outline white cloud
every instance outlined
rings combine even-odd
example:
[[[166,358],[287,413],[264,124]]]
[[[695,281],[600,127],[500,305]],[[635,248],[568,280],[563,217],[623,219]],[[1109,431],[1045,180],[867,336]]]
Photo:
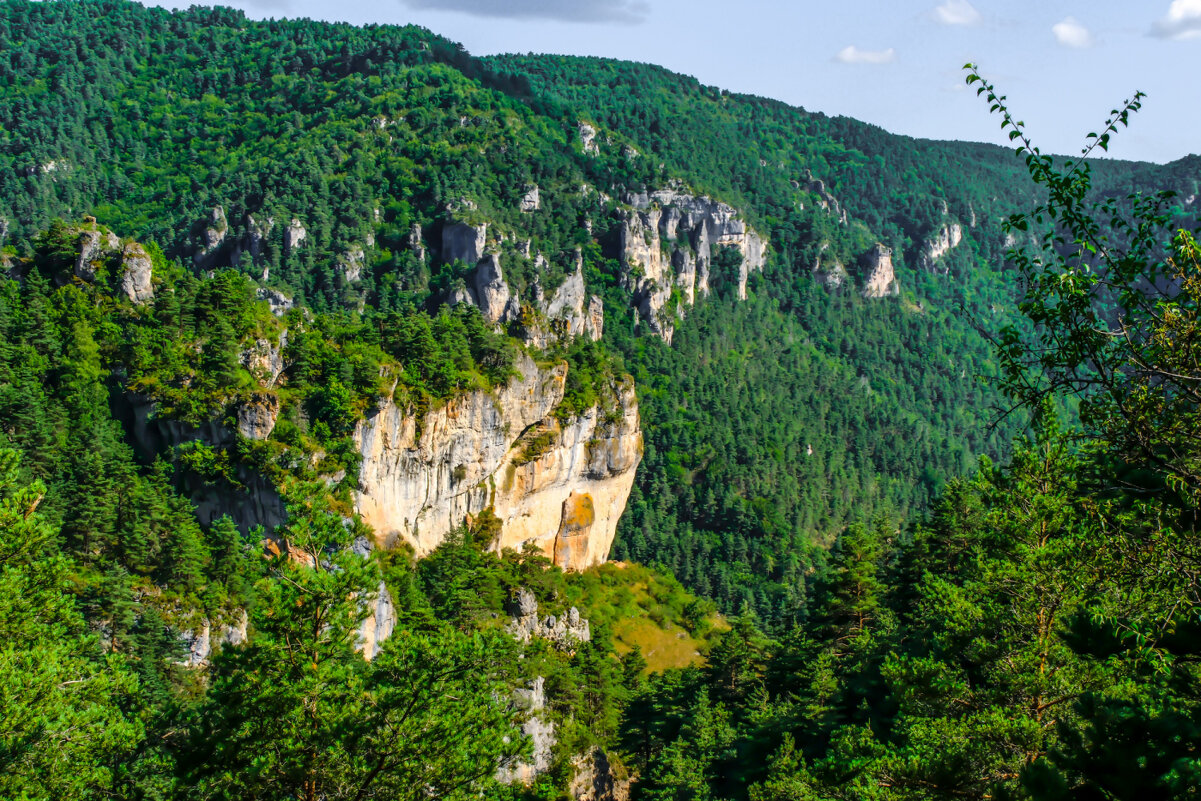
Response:
[[[962,26],[970,26],[979,24],[981,20],[981,15],[968,0],[947,0],[933,10],[934,19],[943,25]]]
[[[1173,0],[1165,17],[1154,23],[1150,32],[1152,36],[1177,40],[1183,40],[1201,37],[1201,0]]]
[[[836,53],[835,60],[846,64],[882,64],[891,62],[895,60],[895,50],[891,48],[879,51],[863,50],[851,44]]]
[[[1052,31],[1058,43],[1066,47],[1077,49],[1087,48],[1093,45],[1094,39],[1090,31],[1074,18],[1070,16],[1052,26]]]

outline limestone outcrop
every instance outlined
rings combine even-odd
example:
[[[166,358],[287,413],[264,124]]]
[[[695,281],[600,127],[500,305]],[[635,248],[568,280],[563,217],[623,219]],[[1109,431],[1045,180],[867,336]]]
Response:
[[[806,171],[804,188],[816,196],[818,206],[834,215],[842,225],[846,225],[848,221],[847,213],[840,203],[827,189],[824,182],[814,177],[811,172]],[[795,183],[796,188],[800,188],[801,184]]]
[[[446,264],[458,262],[474,269],[466,284],[460,284],[451,291],[448,302],[452,304],[471,303],[481,310],[484,317],[492,323],[508,322],[518,318],[520,312],[519,305],[504,276],[500,254],[487,248],[487,224],[471,225],[464,223],[448,223],[443,228],[441,257]]]
[[[882,244],[878,243],[862,258],[863,271],[862,276],[862,294],[864,298],[875,299],[898,295],[900,291],[892,260],[892,250]]]
[[[649,192],[633,193],[627,199],[632,210],[625,215],[620,231],[620,243],[624,282],[633,294],[634,304],[650,330],[670,343],[675,319],[682,318],[685,307],[693,305],[698,294],[707,295],[710,290],[711,267],[717,248],[736,247],[742,257],[736,281],[737,298],[745,299],[749,273],[762,270],[766,262],[766,241],[745,223],[734,208],[708,197],[689,194],[676,187]],[[666,310],[674,290],[679,292],[680,302],[672,309]]]
[[[603,304],[599,296],[587,294],[583,271],[582,256],[577,252],[575,269],[556,289],[545,306],[545,315],[549,322],[553,333],[562,339],[585,336],[593,340],[599,340],[603,332]]]
[[[608,402],[559,421],[554,412],[564,398],[567,364],[540,367],[523,354],[515,365],[519,375],[492,393],[478,391],[462,395],[418,419],[412,411],[389,400],[357,425],[354,436],[362,458],[355,509],[375,531],[378,545],[386,547],[405,541],[421,556],[429,553],[469,517],[490,508],[501,522],[501,533],[491,547],[521,549],[528,544],[538,547],[564,569],[578,570],[605,562],[641,456],[642,444],[637,404],[631,382],[621,379],[608,388]]]
[[[236,409],[236,425],[238,433],[244,438],[259,441],[265,441],[274,429],[280,410],[279,397],[271,393],[256,392],[239,402]]]
[[[572,762],[574,775],[569,787],[569,792],[574,801],[628,801],[631,781],[623,772],[617,770],[603,750],[594,747],[590,752],[578,755]]]
[[[256,293],[257,299],[266,301],[273,315],[278,317],[282,316],[294,306],[293,298],[273,287],[260,287]]]
[[[837,258],[826,255],[830,244],[823,242],[811,269],[815,279],[819,284],[828,289],[839,289],[850,282],[850,276],[845,267]]]
[[[366,660],[374,659],[379,653],[384,642],[392,635],[397,622],[396,611],[393,600],[384,582],[381,581],[374,596],[366,601],[370,612],[360,625],[358,636],[358,646]]]
[[[408,245],[411,251],[420,261],[424,261],[426,257],[426,250],[422,233],[422,228],[418,222],[412,223],[408,237]]]
[[[508,784],[519,783],[529,785],[540,775],[550,769],[553,755],[552,750],[555,743],[555,725],[553,721],[545,720],[546,698],[544,677],[538,676],[530,684],[529,688],[518,688],[513,691],[513,705],[526,716],[522,724],[522,733],[531,739],[532,750],[528,761],[519,761],[502,765],[496,772],[497,781]]]
[[[599,153],[599,147],[596,141],[597,129],[589,123],[580,122],[577,129],[582,148],[584,153],[594,155]]]
[[[283,232],[283,251],[285,256],[289,255],[300,246],[300,245],[307,237],[307,231],[299,219],[293,218],[290,224]]]
[[[592,339],[597,340],[601,339],[603,334],[604,318],[604,312],[603,303],[600,297],[596,295],[592,295],[589,300],[587,325]]]
[[[248,614],[243,610],[233,622],[215,624],[206,617],[196,629],[182,632],[180,639],[184,652],[183,657],[178,663],[192,668],[201,667],[208,664],[215,649],[228,645],[236,646],[246,642],[248,635]]]
[[[520,210],[523,212],[532,212],[540,209],[540,190],[538,186],[534,185],[529,188],[523,196],[520,203]]]
[[[256,339],[254,343],[240,354],[240,361],[259,381],[264,387],[271,388],[286,368],[283,354],[288,342],[288,331],[284,328],[275,344],[264,338]]]
[[[252,214],[247,213],[244,218],[244,233],[233,242],[229,260],[230,264],[236,267],[241,265],[244,256],[249,258],[249,264],[258,264],[262,266],[261,280],[266,281],[269,276],[269,268],[265,261],[268,238],[274,228],[274,217],[261,215],[257,218]]]
[[[208,221],[198,237],[197,249],[193,256],[193,261],[196,266],[202,268],[213,266],[219,252],[224,244],[229,227],[223,206],[216,206],[212,210]]]
[[[484,254],[487,226],[483,224],[476,226],[460,223],[447,224],[443,229],[442,246],[442,260],[447,264],[459,261],[470,267],[476,266]]]
[[[345,284],[350,284],[360,280],[365,263],[365,255],[364,248],[359,245],[354,245],[339,256],[336,261],[337,267]]]
[[[919,262],[922,268],[928,271],[944,274],[948,272],[948,267],[940,263],[944,256],[959,245],[963,239],[963,229],[961,224],[957,222],[949,222],[938,230],[935,234],[925,245],[919,257]]]
[[[177,488],[196,505],[196,519],[204,526],[227,514],[243,533],[261,524],[268,532],[287,520],[287,512],[282,498],[273,483],[259,471],[240,465],[235,474],[236,483],[222,481],[212,482],[183,470],[177,474]],[[201,442],[216,448],[229,448],[237,445],[237,433],[220,419],[214,419],[195,425],[157,415],[155,403],[148,397],[115,391],[109,400],[115,416],[120,421],[138,458],[148,464],[160,457],[172,459],[178,446],[193,442]]]
[[[581,617],[577,607],[572,607],[564,614],[560,616],[551,615],[541,616],[536,598],[533,593],[524,588],[518,588],[517,593],[509,605],[510,620],[507,630],[520,642],[527,643],[533,638],[541,638],[549,641],[561,650],[572,651],[581,643],[591,641],[590,622]]]
[[[140,244],[130,243],[123,249],[120,285],[121,292],[127,299],[136,304],[145,304],[154,298],[152,282],[152,261],[148,253]]]
[[[471,290],[471,299],[488,321],[494,323],[514,319],[519,312],[501,268],[499,254],[487,253],[479,260],[473,279]]]
[[[82,280],[91,281],[95,279],[99,267],[99,263],[105,259],[107,254],[119,249],[120,244],[118,239],[113,232],[92,227],[81,230],[78,242],[79,252],[76,260],[74,275]],[[94,225],[94,218],[87,218],[89,225]]]

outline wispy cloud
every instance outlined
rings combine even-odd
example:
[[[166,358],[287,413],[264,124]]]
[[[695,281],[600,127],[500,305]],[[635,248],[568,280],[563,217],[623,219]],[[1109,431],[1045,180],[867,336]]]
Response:
[[[932,10],[932,14],[935,20],[941,24],[955,26],[971,26],[979,24],[982,18],[978,10],[967,0],[948,0]]]
[[[884,50],[867,50],[856,47],[852,43],[843,48],[832,58],[836,61],[841,61],[845,64],[886,64],[890,61],[896,61],[897,55],[896,50],[891,48]]]
[[[1150,32],[1152,36],[1176,40],[1183,40],[1201,37],[1201,0],[1173,0],[1165,17],[1155,22]]]
[[[882,64],[891,62],[895,60],[895,48],[876,51],[870,50],[864,50],[853,45],[849,45],[835,54],[834,61],[850,64]]]
[[[645,20],[649,11],[649,3],[642,0],[401,0],[401,4],[414,9],[427,10],[454,11],[485,17],[521,19],[542,19],[565,22],[638,24]]]
[[[1079,49],[1091,47],[1094,43],[1094,38],[1091,32],[1074,18],[1070,16],[1052,26],[1052,32],[1059,44],[1068,48]]]

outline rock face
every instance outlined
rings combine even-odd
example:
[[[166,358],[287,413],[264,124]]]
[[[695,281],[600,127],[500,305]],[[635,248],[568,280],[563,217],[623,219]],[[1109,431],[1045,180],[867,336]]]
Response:
[[[593,408],[561,422],[551,414],[563,399],[567,365],[540,368],[524,354],[515,365],[520,375],[491,394],[477,391],[454,399],[420,419],[390,401],[356,426],[355,437],[362,459],[355,509],[375,531],[379,545],[387,547],[403,539],[421,556],[429,553],[469,516],[490,508],[503,524],[493,549],[521,548],[528,543],[539,548],[563,568],[577,570],[605,561],[643,449],[633,385],[622,380],[611,387],[611,409]]]
[[[262,385],[268,388],[273,386],[286,367],[283,357],[283,353],[287,346],[288,338],[288,332],[285,328],[280,334],[278,341],[275,345],[266,339],[257,339],[253,345],[241,353],[240,362],[257,378]]]
[[[177,663],[192,667],[201,667],[209,663],[215,646],[220,647],[228,645],[237,646],[245,642],[248,637],[248,614],[244,611],[231,623],[218,625],[215,633],[211,622],[206,618],[196,630],[182,632],[180,640],[185,650],[183,658]]]
[[[483,224],[474,226],[463,223],[447,224],[443,229],[442,258],[445,263],[452,263],[458,260],[470,267],[477,265],[484,254],[487,225]]]
[[[253,393],[238,404],[236,411],[237,430],[240,435],[251,440],[264,441],[269,437],[274,428],[280,409],[280,401],[276,395],[269,393]]]
[[[519,314],[519,305],[504,277],[499,253],[486,251],[487,224],[469,225],[465,223],[449,223],[443,227],[442,258],[445,263],[460,262],[475,269],[468,285],[456,287],[448,299],[451,304],[468,302],[478,307],[490,323],[506,322],[516,319]]]
[[[948,273],[948,267],[939,263],[943,257],[963,241],[963,227],[957,222],[949,222],[937,231],[934,237],[927,242],[919,258],[919,262],[924,270],[944,274]]]
[[[707,197],[692,195],[670,188],[654,192],[629,195],[628,201],[634,210],[626,215],[620,230],[620,242],[624,281],[634,296],[634,302],[642,318],[653,332],[670,342],[674,328],[674,319],[682,317],[685,307],[694,304],[697,294],[708,294],[714,248],[735,246],[742,256],[737,282],[737,297],[745,300],[748,274],[762,269],[766,261],[766,241],[740,219],[734,208]],[[681,302],[673,311],[663,312],[675,289],[679,291]]]
[[[577,249],[575,255],[575,268],[555,289],[548,300],[542,286],[542,278],[549,266],[544,256],[539,253],[534,260],[536,271],[531,288],[531,306],[541,312],[540,316],[531,314],[531,307],[519,307],[515,316],[521,323],[521,334],[527,345],[545,349],[553,341],[564,342],[580,336],[599,341],[603,333],[604,313],[603,302],[599,296],[587,294],[581,252]],[[524,253],[529,249],[529,241],[518,242],[518,251]]]
[[[223,207],[217,206],[212,209],[208,223],[201,232],[198,243],[198,248],[193,257],[194,264],[198,267],[208,267],[215,261],[218,253],[224,243],[229,228],[227,219]]]
[[[246,250],[253,260],[258,260],[263,253],[264,244],[274,227],[274,218],[267,216],[257,219],[252,215],[248,214],[246,218],[247,233],[246,238]]]
[[[539,187],[535,185],[529,188],[522,198],[520,204],[520,210],[523,212],[531,212],[539,210],[540,206],[540,192]]]
[[[154,295],[152,283],[152,262],[150,256],[140,244],[130,243],[124,249],[122,256],[122,270],[120,284],[120,290],[128,300],[136,304],[144,304],[153,299]]]
[[[426,251],[423,239],[421,225],[415,221],[411,226],[408,238],[408,244],[411,251],[416,255],[419,260],[424,261],[426,255]]]
[[[836,216],[841,224],[847,224],[848,219],[846,211],[841,206],[839,202],[827,189],[823,181],[814,178],[807,170],[805,178],[804,188],[817,197],[817,203],[820,207]],[[801,184],[796,184],[798,188]]]
[[[278,317],[282,316],[294,306],[294,302],[292,298],[277,289],[269,287],[260,287],[257,291],[256,296],[259,300],[263,300],[267,302],[273,315]]]
[[[82,280],[94,281],[101,262],[110,254],[120,248],[120,243],[116,235],[109,231],[97,228],[86,228],[80,232],[77,244],[79,251],[74,269],[74,275]],[[94,225],[94,218],[88,217],[85,221],[90,225]]]
[[[585,336],[593,340],[599,340],[603,332],[603,303],[597,295],[587,295],[583,271],[582,257],[577,253],[576,268],[554,292],[545,307],[545,315],[550,323],[552,331],[562,339]]]
[[[360,280],[365,261],[365,253],[362,246],[355,245],[339,256],[337,264],[345,283],[349,284]]]
[[[866,254],[863,260],[863,281],[862,294],[865,298],[874,299],[898,295],[900,291],[892,261],[892,250],[878,243]]]
[[[554,723],[545,719],[547,696],[544,677],[538,676],[527,686],[512,691],[512,706],[523,716],[522,731],[532,742],[532,753],[528,760],[503,765],[496,771],[496,779],[507,784],[520,783],[528,785],[552,767],[553,747],[557,743]],[[511,616],[507,631],[524,644],[536,637],[549,640],[557,648],[571,653],[591,637],[589,624],[574,607],[560,617],[549,615],[541,618],[535,596],[525,588],[519,588],[507,607]],[[572,798],[581,801],[628,801],[630,782],[623,771],[615,768],[602,750],[594,749],[578,755],[572,761],[573,774],[569,789]]]
[[[516,783],[531,784],[539,775],[551,769],[552,749],[555,743],[555,724],[544,719],[546,703],[545,679],[539,675],[530,685],[528,689],[520,688],[513,691],[513,705],[527,715],[522,726],[523,733],[531,739],[533,748],[529,761],[503,765],[497,770],[496,780],[508,784]]]
[[[250,264],[262,264],[261,280],[266,281],[269,275],[269,268],[264,260],[268,238],[274,227],[274,217],[261,215],[257,218],[252,214],[245,214],[245,222],[244,233],[233,242],[230,258],[230,264],[235,267],[240,266],[244,255],[249,257]]]
[[[381,580],[374,597],[370,602],[370,611],[360,626],[358,640],[359,647],[366,659],[374,659],[379,653],[384,642],[392,635],[397,621],[395,607],[391,596],[385,584]]]
[[[588,310],[588,328],[593,340],[598,340],[602,338],[604,322],[604,315],[603,302],[599,296],[593,295],[590,298]]]
[[[248,468],[239,468],[236,474],[237,485],[224,482],[211,482],[185,471],[177,477],[180,491],[196,504],[196,517],[202,525],[208,525],[221,516],[228,515],[243,533],[261,524],[268,532],[288,519],[283,500],[269,479],[259,472]],[[109,401],[115,417],[119,419],[136,454],[144,463],[152,463],[157,457],[174,458],[173,448],[186,443],[200,441],[219,448],[237,446],[236,432],[218,420],[210,420],[198,426],[157,416],[154,403],[145,397],[114,391]]]
[[[307,236],[307,231],[299,219],[293,218],[287,229],[284,229],[283,236],[283,251],[285,256],[289,255],[296,249],[297,249]]]
[[[541,618],[537,601],[533,593],[524,588],[518,588],[516,595],[509,605],[510,620],[507,630],[518,640],[526,644],[534,637],[548,640],[561,650],[572,651],[581,643],[591,641],[590,622],[582,618],[575,607],[571,607],[568,612],[560,617],[550,615]]]
[[[594,155],[599,153],[599,148],[596,142],[597,129],[589,123],[580,122],[578,126],[578,133],[582,148],[585,153]]]
[[[509,287],[503,276],[499,254],[489,253],[480,258],[473,280],[472,300],[489,322],[495,323],[515,318],[518,312],[517,304],[512,297]]]
[[[828,289],[839,289],[850,282],[850,276],[843,264],[837,258],[825,256],[829,246],[828,243],[822,243],[819,253],[811,269],[815,279],[819,284]]]
[[[573,760],[574,776],[569,787],[570,795],[577,801],[628,801],[631,779],[618,775],[605,752],[596,747],[591,752],[579,755]]]

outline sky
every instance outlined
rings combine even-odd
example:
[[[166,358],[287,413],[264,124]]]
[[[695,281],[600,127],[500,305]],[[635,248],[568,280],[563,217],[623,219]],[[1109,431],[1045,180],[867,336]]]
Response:
[[[255,18],[303,17],[356,23],[418,24],[460,43],[475,55],[519,52],[592,55],[659,64],[724,89],[774,98],[814,111],[857,118],[894,132],[919,137],[1005,143],[998,120],[964,82],[963,64],[971,61],[1000,88],[1016,117],[1026,123],[1028,134],[1046,152],[1076,154],[1109,113],[1137,90],[1147,94],[1143,108],[1110,146],[1110,156],[1167,163],[1201,149],[1201,0],[1010,0],[786,0],[344,0],[223,0]],[[171,7],[191,6],[189,2],[156,4]]]

